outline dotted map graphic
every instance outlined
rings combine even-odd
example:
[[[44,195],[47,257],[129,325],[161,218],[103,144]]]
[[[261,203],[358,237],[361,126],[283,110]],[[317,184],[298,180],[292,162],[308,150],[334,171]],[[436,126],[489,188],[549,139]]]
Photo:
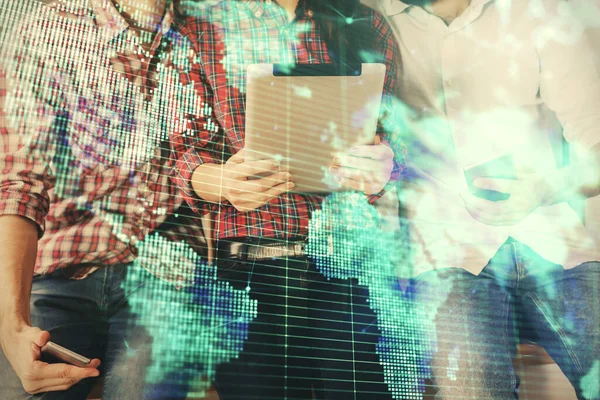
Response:
[[[144,327],[153,334],[152,363],[146,375],[146,382],[150,384],[163,381],[167,376],[167,382],[176,384],[170,376],[176,373],[179,383],[197,382],[194,395],[201,396],[212,380],[217,366],[238,357],[248,333],[248,325],[257,316],[257,302],[249,298],[246,291],[233,289],[228,282],[217,280],[217,266],[206,264],[187,244],[171,242],[157,234],[152,234],[139,246],[139,255],[135,262],[149,266],[166,265],[182,272],[182,282],[188,282],[187,286],[177,288],[170,282],[155,279],[151,285],[147,285],[147,274],[139,274],[140,269],[134,269],[137,273],[129,274],[123,288],[127,292],[133,292],[128,301],[138,318],[135,323]]]
[[[93,219],[117,241],[134,249],[135,257],[122,286],[133,314],[132,329],[144,329],[152,338],[152,357],[145,379],[146,383],[165,390],[193,391],[195,396],[202,396],[211,384],[217,366],[238,357],[247,338],[249,325],[257,315],[257,302],[251,299],[246,291],[233,289],[228,283],[217,279],[217,266],[207,265],[205,257],[191,244],[202,230],[193,226],[183,226],[175,217],[170,236],[160,229],[152,231],[147,227],[159,225],[176,212],[183,201],[170,187],[165,146],[169,133],[185,129],[185,115],[202,111],[210,116],[210,108],[197,97],[192,85],[182,85],[178,74],[190,69],[190,45],[172,30],[165,32],[159,47],[157,60],[150,67],[148,87],[152,88],[152,99],[148,98],[134,71],[130,74],[120,70],[120,63],[112,63],[117,57],[135,58],[136,42],[126,31],[104,46],[104,38],[91,17],[92,3],[88,0],[45,2],[30,0],[8,0],[0,5],[0,50],[10,56],[1,61],[1,68],[19,78],[19,89],[9,94],[2,110],[5,124],[15,141],[21,141],[19,150],[27,161],[34,160],[44,166],[44,172],[52,175],[53,199],[70,202],[58,223],[70,223],[68,211],[75,221]],[[190,218],[184,223],[200,224],[199,218]],[[111,4],[111,0],[98,0],[95,5]],[[31,122],[44,121],[43,130]],[[132,224],[143,233],[132,234]],[[154,187],[168,188],[157,194]],[[18,29],[23,23],[29,29]]]
[[[384,368],[385,380],[395,399],[421,399],[426,371],[420,364],[420,356],[425,349],[418,339],[423,336],[421,330],[426,325],[419,323],[414,311],[399,284],[396,267],[405,261],[405,256],[399,250],[395,232],[382,229],[383,223],[380,213],[375,207],[369,204],[364,195],[357,193],[337,193],[328,197],[322,205],[322,209],[314,212],[309,227],[309,244],[306,250],[315,261],[319,270],[329,279],[357,279],[359,284],[367,287],[369,291],[369,304],[377,316],[377,323],[382,335],[377,345],[377,352]]]
[[[186,230],[182,222],[175,223],[175,232],[182,233],[176,240],[156,229],[181,207],[183,200],[169,180],[169,134],[195,135],[188,127],[189,115],[202,116],[202,132],[211,137],[220,130],[210,105],[197,95],[193,83],[183,85],[179,78],[201,61],[189,44],[173,30],[165,32],[149,75],[152,96],[140,90],[138,71],[127,74],[111,63],[120,56],[131,56],[132,43],[140,48],[131,35],[113,38],[113,51],[100,54],[92,30],[81,30],[83,18],[63,17],[70,12],[90,17],[90,0],[59,0],[63,11],[56,13],[40,12],[44,2],[33,0],[3,0],[0,6],[0,54],[11,51],[15,59],[0,60],[0,65],[22,79],[23,86],[8,96],[1,115],[9,128],[19,132],[31,158],[40,157],[53,175],[53,197],[74,200],[62,209],[63,216],[92,218],[116,241],[134,251],[131,271],[122,285],[135,318],[130,328],[142,327],[153,337],[152,359],[145,378],[147,385],[163,385],[202,397],[208,389],[219,365],[238,358],[248,338],[248,327],[257,317],[258,304],[246,290],[238,290],[217,277],[218,267],[209,263],[192,243],[197,230]],[[362,194],[349,192],[330,194],[310,219],[307,252],[321,273],[329,279],[353,279],[369,289],[369,302],[381,334],[376,349],[387,386],[394,399],[422,399],[430,372],[424,361],[434,350],[427,341],[435,329],[432,318],[422,318],[399,280],[399,268],[409,269],[410,255],[401,247],[397,232],[386,228],[381,214]],[[267,44],[253,46],[247,39],[247,22],[242,21],[224,37],[226,52],[223,62],[228,83],[245,93],[245,64],[266,59],[292,66],[297,36],[309,29],[308,24],[280,33]],[[383,123],[392,147],[399,145],[402,131],[418,128],[427,133],[444,130],[444,119],[426,115],[430,111],[414,112],[400,101],[393,107],[395,114]],[[441,162],[451,150],[432,135],[430,144],[403,138],[403,144],[410,149],[411,163],[428,166]],[[592,2],[574,0],[574,12],[586,28],[600,28],[600,8]],[[584,398],[599,398],[600,361],[596,361],[581,382]],[[219,0],[180,1],[179,5],[189,16],[200,16]],[[510,128],[527,125],[512,114],[483,115],[482,132],[492,117],[510,122]],[[119,170],[111,179],[116,189],[99,197],[88,196],[90,191],[102,192],[107,184],[98,178]],[[455,255],[452,236],[439,241],[434,253]],[[565,43],[573,42],[581,32],[575,30],[558,38]],[[47,124],[33,133],[29,122],[38,118]],[[336,140],[336,127],[331,125],[323,140]],[[436,206],[425,202],[419,210],[426,216]],[[27,19],[35,29],[19,31],[19,24]],[[503,1],[501,11],[508,16],[513,2]],[[439,153],[434,156],[423,150],[440,145]],[[302,87],[297,88],[297,96],[311,97]],[[184,223],[201,225],[198,215]],[[36,40],[22,44],[18,40],[22,35]],[[447,373],[456,375],[459,366],[451,365]],[[153,190],[156,184],[166,188],[162,194]],[[543,8],[540,0],[531,2],[533,8]],[[434,226],[430,237],[444,233]],[[216,18],[240,18],[226,13]],[[56,69],[45,75],[37,74],[52,67]],[[132,233],[131,224],[142,233]],[[46,15],[47,21],[34,18]],[[406,148],[396,150],[406,155]],[[140,217],[132,223],[130,216]]]

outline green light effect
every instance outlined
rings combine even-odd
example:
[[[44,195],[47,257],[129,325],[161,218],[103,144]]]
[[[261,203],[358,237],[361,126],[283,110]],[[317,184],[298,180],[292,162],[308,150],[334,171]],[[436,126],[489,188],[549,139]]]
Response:
[[[152,353],[152,362],[146,374],[146,384],[168,381],[170,375],[177,376],[184,385],[195,383],[196,395],[200,395],[209,387],[217,366],[238,357],[248,333],[248,324],[257,316],[257,302],[250,299],[246,291],[233,289],[228,282],[218,280],[216,267],[202,263],[201,259],[185,242],[171,242],[157,234],[153,234],[138,246],[139,254],[136,262],[160,276],[167,272],[172,281],[175,275],[184,286],[178,288],[166,280],[155,279],[149,284],[147,275],[137,268],[127,275],[122,289],[132,293],[128,300],[132,311],[136,316],[135,327],[144,327],[153,336]]]
[[[309,241],[307,252],[315,261],[319,270],[329,279],[357,279],[359,284],[369,287],[369,305],[376,314],[378,326],[381,332],[381,337],[377,346],[377,352],[384,370],[384,377],[390,391],[395,399],[422,399],[423,380],[426,372],[419,362],[420,356],[426,349],[419,339],[425,337],[421,331],[424,325],[418,322],[414,311],[401,289],[397,278],[396,267],[405,257],[401,251],[394,233],[382,229],[382,220],[377,210],[368,203],[364,195],[356,193],[341,193],[332,195],[323,202],[322,209],[314,212],[309,225]]]
[[[584,398],[590,400],[600,398],[600,361],[596,360],[587,375],[582,378],[581,383],[581,387],[582,393]]]

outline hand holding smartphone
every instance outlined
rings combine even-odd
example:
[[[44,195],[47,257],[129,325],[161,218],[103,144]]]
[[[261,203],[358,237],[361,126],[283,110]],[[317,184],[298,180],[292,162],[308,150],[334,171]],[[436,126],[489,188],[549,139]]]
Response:
[[[476,186],[472,183],[478,178],[492,178],[517,180],[517,178],[513,154],[507,154],[479,164],[465,168],[464,173],[470,193],[478,197],[494,202],[508,200],[511,194],[492,190],[482,189]]]
[[[59,360],[69,364],[84,368],[90,366],[91,360],[64,347],[57,344],[53,342],[49,341],[43,346],[41,350],[43,354],[46,354]]]

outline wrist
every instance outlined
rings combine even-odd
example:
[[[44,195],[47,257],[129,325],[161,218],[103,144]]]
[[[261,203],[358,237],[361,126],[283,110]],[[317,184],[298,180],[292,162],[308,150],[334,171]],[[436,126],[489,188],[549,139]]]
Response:
[[[30,326],[30,321],[19,313],[7,313],[2,316],[0,323],[0,338],[12,334],[21,332],[24,329]]]
[[[220,203],[225,200],[222,183],[223,177],[223,165],[206,163],[197,167],[192,176],[192,186],[195,192],[202,200],[215,203]]]

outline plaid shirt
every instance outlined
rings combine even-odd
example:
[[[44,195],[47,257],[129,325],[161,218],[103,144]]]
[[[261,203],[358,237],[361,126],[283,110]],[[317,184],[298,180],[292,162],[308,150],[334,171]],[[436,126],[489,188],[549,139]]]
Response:
[[[185,40],[171,28],[172,12],[167,12],[149,51],[144,51],[135,35],[110,0],[89,0],[90,7],[82,7],[73,2],[61,1],[47,7],[37,6],[3,43],[0,64],[0,164],[0,215],[20,215],[33,221],[39,226],[40,238],[35,273],[47,274],[61,268],[74,267],[63,271],[74,279],[84,278],[102,265],[131,262],[138,252],[137,245],[179,208],[182,203],[169,179],[171,158],[167,141],[169,131],[175,131],[177,115],[198,103],[193,92],[186,92],[179,82],[181,51],[187,53]],[[197,246],[202,234],[198,224],[183,224],[170,221],[171,230],[164,234],[172,240],[188,239]]]
[[[203,102],[200,112],[189,116],[187,129],[174,132],[173,142],[177,159],[174,170],[174,180],[182,190],[184,197],[193,209],[203,213],[212,212],[216,214],[215,239],[253,236],[281,238],[307,235],[309,217],[322,201],[322,196],[287,193],[256,210],[244,213],[239,212],[226,201],[218,205],[201,201],[191,186],[191,178],[195,169],[205,163],[221,164],[244,147],[245,105],[245,73],[247,64],[260,63],[331,63],[327,48],[310,10],[302,11],[293,23],[289,23],[286,12],[273,1],[259,1],[225,1],[205,11],[200,18],[190,19],[181,27],[181,33],[187,36],[193,44],[196,56],[194,69],[182,80],[192,82]],[[377,34],[378,51],[383,57],[387,70],[384,87],[384,103],[390,99],[396,83],[398,51],[391,29],[381,15],[363,6],[355,17],[369,20]],[[392,178],[397,178],[402,167],[397,164]],[[372,202],[380,197],[381,193],[371,197]],[[301,1],[299,10],[303,9]]]

